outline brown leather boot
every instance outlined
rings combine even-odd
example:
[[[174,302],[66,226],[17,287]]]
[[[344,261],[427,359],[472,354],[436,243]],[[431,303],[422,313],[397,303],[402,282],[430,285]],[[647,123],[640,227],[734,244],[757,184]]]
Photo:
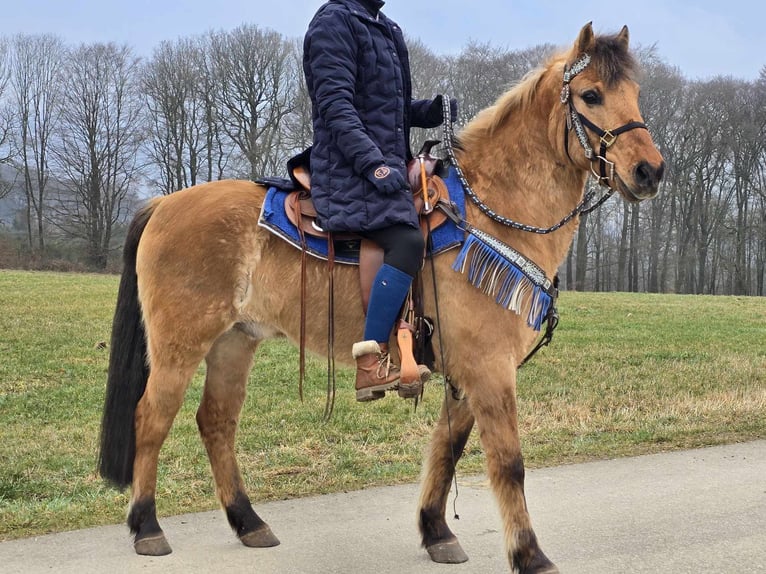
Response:
[[[385,391],[397,388],[400,376],[399,368],[391,363],[387,344],[379,344],[373,340],[355,343],[352,348],[352,354],[357,366],[355,387],[356,391],[356,400],[362,402],[376,400],[385,397]]]

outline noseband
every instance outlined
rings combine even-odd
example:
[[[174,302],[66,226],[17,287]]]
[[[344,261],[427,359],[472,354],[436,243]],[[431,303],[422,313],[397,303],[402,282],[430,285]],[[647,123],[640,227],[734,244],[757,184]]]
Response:
[[[642,122],[633,121],[611,130],[598,127],[576,109],[571,97],[570,83],[573,78],[587,68],[591,61],[589,54],[584,54],[569,68],[565,64],[563,78],[563,85],[560,99],[562,104],[568,104],[567,125],[564,136],[564,146],[567,156],[572,159],[569,153],[569,133],[573,128],[587,158],[591,163],[591,171],[597,179],[599,184],[611,188],[610,181],[614,182],[614,162],[609,161],[606,157],[607,149],[613,145],[619,135],[636,128],[648,129],[646,125]],[[589,142],[586,127],[599,137],[600,145],[599,153],[596,155]],[[597,159],[599,163],[599,174],[595,170],[593,164]]]

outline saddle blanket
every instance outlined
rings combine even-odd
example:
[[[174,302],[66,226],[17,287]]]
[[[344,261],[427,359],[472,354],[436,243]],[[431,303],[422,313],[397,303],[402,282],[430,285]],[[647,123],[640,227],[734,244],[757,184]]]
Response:
[[[285,198],[292,190],[272,186],[267,190],[258,224],[299,249],[301,249],[300,237],[297,229],[288,218],[285,209]],[[432,256],[462,245],[465,238],[465,232],[457,227],[451,220],[447,221],[431,232]],[[353,265],[359,265],[359,240],[335,240],[335,262]],[[465,200],[462,186],[453,167],[450,166],[448,175],[444,180],[449,193],[450,200],[456,205],[462,217],[465,217]],[[315,257],[326,260],[328,256],[327,240],[320,237],[305,235],[307,253]]]

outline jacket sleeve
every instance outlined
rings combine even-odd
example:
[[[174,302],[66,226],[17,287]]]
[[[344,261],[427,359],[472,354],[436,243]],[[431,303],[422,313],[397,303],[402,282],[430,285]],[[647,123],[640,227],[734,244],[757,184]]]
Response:
[[[441,110],[434,114],[432,109],[430,114],[429,110],[433,102],[432,98],[423,100],[412,100],[410,109],[411,125],[418,128],[432,128],[440,126],[443,122],[443,114]]]
[[[357,174],[365,175],[374,168],[384,163],[383,154],[374,142],[369,138],[355,107],[354,102],[357,68],[357,46],[351,22],[345,16],[336,13],[321,15],[317,17],[307,33],[308,37],[306,60],[312,71],[314,95],[318,113],[336,145]]]

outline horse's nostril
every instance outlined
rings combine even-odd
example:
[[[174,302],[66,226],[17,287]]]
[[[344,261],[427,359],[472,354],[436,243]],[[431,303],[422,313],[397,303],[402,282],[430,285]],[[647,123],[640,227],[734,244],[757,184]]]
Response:
[[[636,183],[643,187],[650,185],[651,176],[650,171],[650,167],[647,162],[642,162],[636,167],[635,174]]]
[[[656,168],[647,162],[642,160],[635,169],[635,179],[637,184],[643,187],[656,187],[663,176],[664,172],[664,162],[657,167]]]

